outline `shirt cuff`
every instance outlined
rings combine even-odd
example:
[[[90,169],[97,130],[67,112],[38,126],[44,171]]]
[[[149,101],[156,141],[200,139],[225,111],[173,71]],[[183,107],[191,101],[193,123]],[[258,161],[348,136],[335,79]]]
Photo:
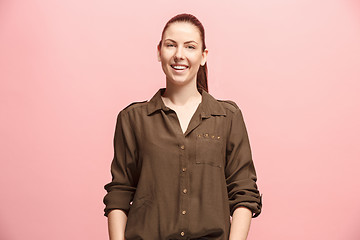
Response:
[[[252,198],[251,202],[250,199],[246,199],[249,201],[241,201],[237,203],[234,204],[231,208],[230,216],[233,216],[233,214],[236,209],[237,208],[241,206],[248,208],[252,213],[253,214],[252,218],[255,218],[260,215],[260,214],[262,210],[262,194],[255,200],[256,199]]]
[[[133,197],[133,193],[129,192],[119,191],[111,191],[106,194],[103,200],[103,201],[106,206],[104,210],[104,216],[106,216],[107,217],[110,211],[115,209],[119,209],[123,210],[126,214],[127,216],[130,209],[130,202],[132,201]]]

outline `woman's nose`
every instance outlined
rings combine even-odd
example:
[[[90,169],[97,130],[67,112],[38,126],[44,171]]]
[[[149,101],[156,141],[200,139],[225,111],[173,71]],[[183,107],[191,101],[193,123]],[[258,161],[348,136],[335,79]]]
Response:
[[[182,47],[178,47],[175,53],[175,59],[183,59],[184,58],[183,54],[183,50]]]

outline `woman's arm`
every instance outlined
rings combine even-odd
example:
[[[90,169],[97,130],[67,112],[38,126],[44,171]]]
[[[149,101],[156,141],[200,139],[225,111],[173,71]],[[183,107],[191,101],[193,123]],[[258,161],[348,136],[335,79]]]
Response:
[[[248,208],[244,207],[239,207],[235,209],[235,210],[232,217],[229,240],[246,240],[250,227],[250,225],[252,217],[252,213]]]
[[[108,228],[110,240],[125,240],[125,229],[127,221],[127,214],[130,209],[132,200],[136,190],[136,182],[138,181],[137,176],[139,175],[137,167],[137,144],[134,133],[131,126],[128,111],[122,110],[118,115],[115,129],[114,142],[114,157],[111,164],[111,172],[112,178],[111,182],[105,185],[104,188],[108,191],[103,200],[105,206],[104,215],[108,217]]]
[[[126,216],[125,212],[119,209],[113,209],[115,210],[111,210],[108,215],[108,223],[109,239],[112,240],[125,240],[125,228],[127,220],[127,216]]]

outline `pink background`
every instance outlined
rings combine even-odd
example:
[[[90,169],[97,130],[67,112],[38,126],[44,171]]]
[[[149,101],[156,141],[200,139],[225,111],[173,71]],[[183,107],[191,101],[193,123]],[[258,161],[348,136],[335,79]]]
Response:
[[[165,77],[156,58],[156,45],[166,21],[177,13],[187,12],[196,15],[204,24],[209,55],[209,91],[215,98],[235,100],[242,109],[248,129],[264,204],[263,213],[252,221],[249,239],[298,240],[303,239],[360,240],[360,172],[360,98],[360,2],[353,0],[300,0],[214,1],[136,1],[34,0],[30,1],[0,0],[0,102],[1,106],[0,197],[0,240],[41,239],[107,239],[107,221],[103,214],[104,184],[110,181],[110,165],[113,153],[112,141],[117,113],[131,102],[150,99],[159,88],[165,86]]]

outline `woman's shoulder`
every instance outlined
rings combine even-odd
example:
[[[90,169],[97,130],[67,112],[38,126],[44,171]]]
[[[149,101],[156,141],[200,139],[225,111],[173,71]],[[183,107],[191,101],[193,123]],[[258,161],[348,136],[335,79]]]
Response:
[[[139,101],[133,102],[128,105],[124,108],[124,110],[127,109],[134,108],[144,105],[144,103],[146,103],[149,101],[145,100],[143,101]]]
[[[140,107],[140,108],[146,106],[146,104],[149,102],[146,100],[142,101],[138,101],[132,102],[122,109],[121,108],[120,113],[123,113],[136,110],[137,109]]]
[[[240,110],[240,109],[236,102],[232,100],[228,99],[220,99],[208,93],[206,94],[210,96],[210,98],[213,105],[214,101],[218,103],[223,108],[227,111],[230,111],[231,113],[235,113],[235,112]]]
[[[232,100],[228,100],[216,99],[224,108],[232,112],[233,113],[240,110],[239,106],[233,101]]]
[[[227,115],[230,119],[234,119],[243,121],[243,114],[241,109],[235,101],[231,100],[223,100],[217,99],[218,103],[219,103],[226,109]]]

